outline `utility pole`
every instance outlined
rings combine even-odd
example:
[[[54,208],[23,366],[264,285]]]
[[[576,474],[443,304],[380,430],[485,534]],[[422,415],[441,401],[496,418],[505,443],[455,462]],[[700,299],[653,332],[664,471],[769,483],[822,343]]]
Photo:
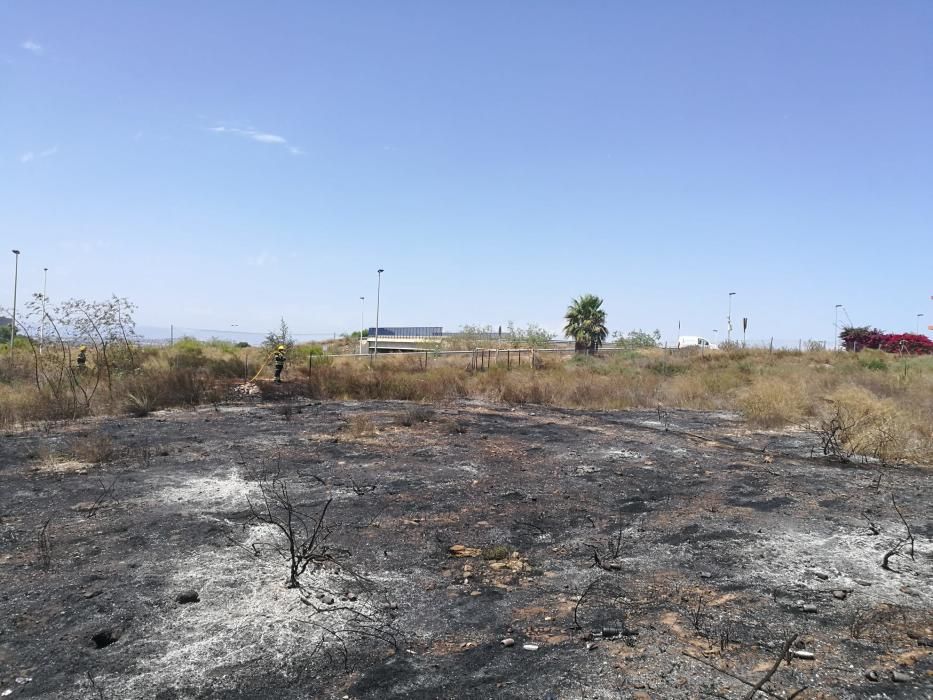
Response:
[[[839,333],[838,328],[838,315],[839,309],[844,305],[840,304],[836,304],[835,306],[834,329],[835,333],[834,334],[834,351],[839,349],[838,348]]]
[[[361,315],[360,336],[360,340],[359,351],[362,356],[363,353],[363,335],[365,320],[364,322],[365,314],[365,296],[360,296],[361,306]]]
[[[18,258],[20,254],[19,250],[13,249],[12,251],[15,256],[14,287],[13,305],[12,312],[12,318],[10,332],[9,348],[10,360],[10,367],[13,368],[13,356],[14,340],[16,328],[16,312],[17,298],[18,276]]]
[[[727,343],[731,343],[731,334],[732,328],[731,313],[731,309],[732,297],[737,293],[733,291],[728,293],[728,301],[727,326]]]
[[[381,268],[377,270],[378,277],[377,288],[377,300],[376,321],[374,345],[373,353],[371,358],[371,362],[374,360],[375,356],[378,352],[379,326],[380,299],[381,295],[381,274],[385,271]]]

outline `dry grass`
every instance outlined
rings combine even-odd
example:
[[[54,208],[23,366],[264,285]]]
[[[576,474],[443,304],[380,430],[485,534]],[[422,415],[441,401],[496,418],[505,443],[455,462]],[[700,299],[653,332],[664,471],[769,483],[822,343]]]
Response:
[[[818,421],[836,392],[847,387],[861,388],[896,410],[906,452],[917,459],[933,462],[933,357],[900,358],[883,353],[773,352],[737,349],[718,353],[673,353],[662,350],[608,352],[593,358],[539,353],[535,370],[527,362],[508,371],[500,354],[500,366],[471,372],[467,355],[432,357],[426,362],[423,354],[379,356],[374,364],[362,359],[340,359],[308,365],[293,359],[286,371],[288,393],[319,399],[404,400],[433,404],[464,398],[476,398],[516,405],[533,404],[603,410],[658,407],[739,411],[752,426],[768,429]],[[207,346],[201,350],[146,350],[142,370],[114,377],[113,395],[100,389],[89,408],[67,396],[38,392],[26,366],[0,384],[0,427],[43,420],[67,419],[91,413],[128,413],[140,415],[159,408],[196,405],[223,399],[226,385],[245,375],[247,352],[251,376],[261,358],[257,348],[233,352]],[[403,424],[415,424],[431,418],[415,415],[404,417]],[[361,434],[368,434],[369,427],[360,426]]]
[[[825,400],[814,429],[823,442],[826,454],[848,460],[855,456],[871,457],[885,463],[907,460],[912,453],[910,421],[891,398],[880,398],[865,388],[853,386],[839,388]]]
[[[117,452],[112,439],[108,435],[101,433],[92,433],[92,434],[74,439],[70,445],[70,451],[73,458],[78,461],[87,463],[100,464],[112,461],[116,457]]]
[[[376,429],[372,419],[367,415],[363,414],[359,414],[351,417],[349,421],[349,429],[352,436],[356,438],[369,437],[376,435]]]
[[[786,381],[773,377],[768,377],[757,380],[737,394],[737,405],[744,418],[753,426],[768,428],[778,428],[798,423],[802,420],[807,411],[808,400],[802,386],[795,381]]]

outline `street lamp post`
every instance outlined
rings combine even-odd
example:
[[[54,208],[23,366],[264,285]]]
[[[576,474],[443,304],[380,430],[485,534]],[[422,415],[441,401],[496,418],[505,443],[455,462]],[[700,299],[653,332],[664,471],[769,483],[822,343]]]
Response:
[[[13,249],[12,251],[15,257],[14,286],[14,291],[9,345],[10,363],[11,369],[13,366],[13,355],[14,339],[16,327],[16,312],[17,298],[18,276],[18,258],[20,254],[19,250]]]
[[[360,299],[361,303],[361,317],[360,336],[360,340],[359,351],[362,356],[363,353],[363,335],[365,320],[364,322],[365,312],[365,297],[361,295]]]
[[[727,326],[727,343],[731,342],[732,321],[731,320],[731,305],[732,297],[737,293],[733,291],[728,293],[728,301]]]
[[[840,304],[836,304],[834,309],[835,313],[834,320],[834,350],[838,350],[839,331],[838,330],[838,315],[839,309],[844,305]]]
[[[377,299],[376,322],[373,355],[372,360],[378,352],[379,326],[380,301],[381,295],[381,275],[384,271],[384,269],[378,269],[377,272],[378,276],[377,289]]]
[[[916,328],[916,332],[919,336],[920,330],[920,318],[924,316],[924,313],[920,313],[916,314],[917,319]]]

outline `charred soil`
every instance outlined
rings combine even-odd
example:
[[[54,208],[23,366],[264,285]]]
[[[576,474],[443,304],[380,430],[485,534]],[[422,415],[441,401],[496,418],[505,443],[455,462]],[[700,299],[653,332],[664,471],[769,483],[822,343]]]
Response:
[[[933,698],[933,470],[920,467],[840,464],[816,456],[808,433],[751,432],[731,414],[676,411],[593,412],[459,402],[429,408],[401,402],[310,402],[284,397],[277,401],[233,403],[204,409],[44,426],[0,437],[0,694],[14,698],[556,698],[743,698],[781,660],[756,697],[799,698]],[[312,562],[292,589],[280,531],[254,516],[268,480],[286,484],[296,512],[315,522],[326,502],[327,553]]]

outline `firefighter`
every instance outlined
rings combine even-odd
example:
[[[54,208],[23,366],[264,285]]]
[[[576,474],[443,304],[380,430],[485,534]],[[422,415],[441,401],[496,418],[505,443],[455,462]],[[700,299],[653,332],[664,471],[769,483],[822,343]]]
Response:
[[[286,347],[283,345],[279,345],[276,350],[273,356],[274,366],[274,383],[281,383],[281,376],[286,360]]]
[[[86,367],[86,359],[87,361],[86,353],[87,349],[86,345],[81,345],[78,350],[76,361],[78,371],[83,371]]]

